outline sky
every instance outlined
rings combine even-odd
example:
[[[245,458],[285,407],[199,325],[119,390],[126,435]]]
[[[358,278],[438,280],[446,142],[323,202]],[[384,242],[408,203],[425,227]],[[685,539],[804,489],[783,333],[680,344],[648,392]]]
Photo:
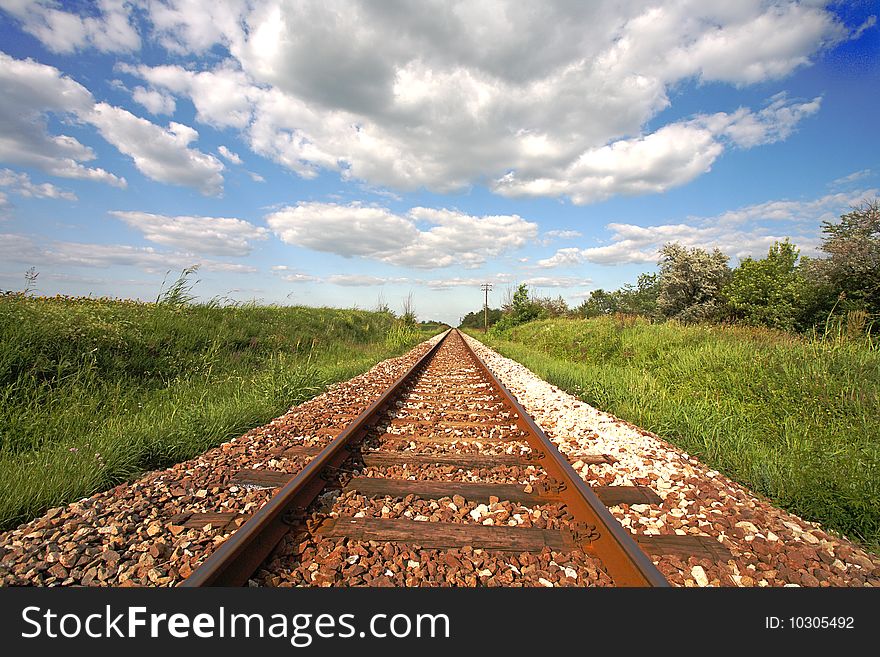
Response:
[[[657,269],[658,250],[667,242],[724,251],[733,267],[744,257],[762,257],[776,240],[791,239],[805,255],[818,255],[822,223],[879,194],[880,1],[825,2],[821,0],[517,1],[98,0],[91,2],[0,0],[0,290],[22,290],[30,267],[37,271],[36,293],[155,299],[184,268],[198,264],[198,298],[371,309],[385,303],[398,313],[409,295],[420,319],[457,324],[465,313],[482,308],[481,283],[493,283],[489,304],[496,308],[519,282],[575,306],[597,288],[614,289]]]

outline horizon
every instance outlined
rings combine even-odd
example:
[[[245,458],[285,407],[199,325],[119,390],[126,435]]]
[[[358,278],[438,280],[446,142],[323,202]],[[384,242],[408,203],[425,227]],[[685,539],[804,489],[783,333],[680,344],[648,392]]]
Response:
[[[744,257],[763,257],[774,242],[789,238],[806,256],[818,254],[821,224],[880,194],[875,95],[880,82],[880,31],[873,2],[669,2],[646,10],[640,2],[597,2],[587,5],[499,3],[493,11],[471,3],[391,5],[175,0],[78,4],[0,0],[0,73],[5,91],[0,110],[0,289],[21,289],[29,266],[39,271],[38,293],[155,300],[164,278],[199,263],[197,297],[280,305],[373,309],[383,301],[396,313],[411,292],[418,317],[457,326],[462,316],[483,307],[482,283],[494,283],[488,305],[499,308],[506,291],[523,282],[539,296],[561,296],[573,307],[599,287],[611,291],[657,269],[657,250],[668,241],[726,252],[734,265]]]

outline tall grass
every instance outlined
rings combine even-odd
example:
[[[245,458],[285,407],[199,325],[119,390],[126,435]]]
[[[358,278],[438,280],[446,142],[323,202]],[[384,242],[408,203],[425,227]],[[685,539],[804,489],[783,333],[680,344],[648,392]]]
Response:
[[[392,314],[327,308],[193,305],[186,286],[173,285],[154,303],[63,297],[35,298],[19,293],[0,296],[0,527],[11,527],[49,508],[115,485],[148,470],[184,460],[283,413],[290,406],[318,394],[332,382],[348,379],[383,359],[401,353],[428,336],[416,330],[403,332]]]
[[[716,326],[685,326],[672,322],[653,324],[632,318],[601,318],[590,320],[552,320],[535,322],[495,335],[473,334],[500,352],[520,362],[545,379],[597,407],[654,432],[791,511],[850,536],[876,550],[880,542],[880,351],[867,335],[843,324],[838,331],[811,339],[763,329]]]

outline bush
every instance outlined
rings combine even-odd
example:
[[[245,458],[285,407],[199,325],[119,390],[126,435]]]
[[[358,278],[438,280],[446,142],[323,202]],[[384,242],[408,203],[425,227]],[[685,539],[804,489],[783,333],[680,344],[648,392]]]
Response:
[[[677,243],[667,243],[661,250],[659,289],[657,304],[658,310],[663,316],[686,323],[717,320],[723,316],[724,306],[720,292],[732,275],[727,264],[729,257],[716,248],[711,253],[699,248],[688,249]]]

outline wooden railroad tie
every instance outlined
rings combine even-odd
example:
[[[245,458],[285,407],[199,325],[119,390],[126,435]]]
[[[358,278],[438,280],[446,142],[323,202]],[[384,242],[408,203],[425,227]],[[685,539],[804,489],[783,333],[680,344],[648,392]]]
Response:
[[[406,543],[429,549],[451,549],[469,546],[473,548],[516,553],[528,552],[539,553],[546,547],[558,551],[572,550],[577,544],[570,531],[562,529],[545,529],[529,527],[489,526],[467,523],[428,522],[400,519],[342,517],[324,520],[315,533],[328,538],[342,538],[383,543]],[[699,535],[635,535],[633,537],[645,553],[656,556],[673,555],[685,559],[689,557],[705,558],[721,564],[732,558],[730,551],[712,537]],[[203,528],[208,525],[227,532],[233,531],[252,516],[248,513],[228,512],[181,513],[170,518],[170,523],[187,528]]]
[[[467,482],[424,481],[370,477],[353,477],[345,487],[344,491],[356,491],[371,497],[388,497],[403,498],[409,495],[415,495],[422,499],[439,499],[459,495],[471,501],[487,501],[492,497],[526,505],[538,505],[559,500],[559,496],[549,492],[526,492],[521,484],[486,484]],[[640,486],[593,486],[592,490],[607,507],[622,504],[659,504],[663,501],[651,488]],[[264,487],[282,487],[295,475],[279,471],[244,469],[233,476],[230,483]]]

